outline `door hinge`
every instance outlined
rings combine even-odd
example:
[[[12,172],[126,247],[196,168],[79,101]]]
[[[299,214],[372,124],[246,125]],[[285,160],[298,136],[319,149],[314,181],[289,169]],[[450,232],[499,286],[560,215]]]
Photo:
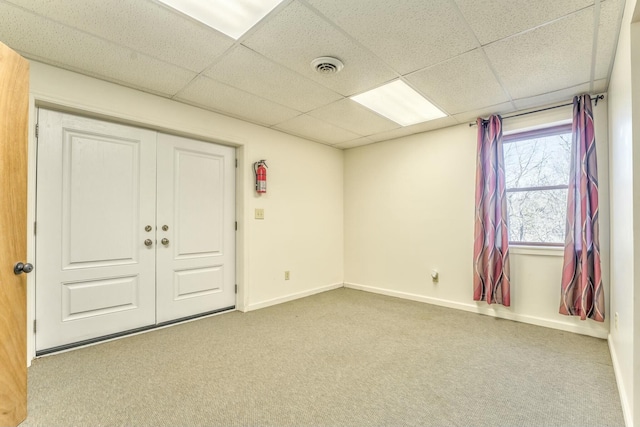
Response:
[[[239,293],[238,292],[238,286],[239,285],[235,284],[235,294]]]
[[[39,136],[39,124],[36,124],[35,127],[35,137],[38,138]]]
[[[34,221],[33,227],[34,235],[36,235],[37,231],[37,222]]]
[[[236,220],[235,225],[235,229],[237,232],[238,228],[238,224]]]
[[[36,333],[37,329],[37,320],[34,319],[33,324],[33,333]]]
[[[238,160],[236,157],[235,162],[235,166],[237,169],[238,165]]]

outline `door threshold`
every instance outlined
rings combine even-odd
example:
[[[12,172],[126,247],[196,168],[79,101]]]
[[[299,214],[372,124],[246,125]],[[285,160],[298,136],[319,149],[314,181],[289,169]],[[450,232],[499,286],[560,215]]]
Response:
[[[178,324],[183,323],[202,318],[235,310],[235,305],[211,311],[163,322],[156,324],[128,330],[81,341],[54,347],[42,350],[36,351],[36,357],[50,355],[84,347],[117,339],[142,333]]]

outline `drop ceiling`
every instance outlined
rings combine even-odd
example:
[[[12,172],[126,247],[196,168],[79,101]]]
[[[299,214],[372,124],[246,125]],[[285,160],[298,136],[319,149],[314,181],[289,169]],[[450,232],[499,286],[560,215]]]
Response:
[[[607,92],[624,6],[623,0],[286,0],[237,41],[153,0],[0,0],[0,40],[27,58],[130,87],[344,149],[467,122],[496,112],[501,114],[567,101],[575,94]],[[444,118],[404,127],[369,110],[348,98],[397,79],[404,81],[447,114]],[[344,63],[344,69],[338,74],[318,74],[310,65],[313,59],[320,56],[335,56]]]

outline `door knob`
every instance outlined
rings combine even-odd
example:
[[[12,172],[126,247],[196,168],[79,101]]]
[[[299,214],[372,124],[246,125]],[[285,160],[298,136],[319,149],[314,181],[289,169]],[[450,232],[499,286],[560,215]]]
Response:
[[[147,225],[145,228],[146,233],[147,232],[151,232],[152,231],[152,227],[151,225]]]
[[[163,231],[168,231],[169,227],[168,225],[163,225],[162,228]]]
[[[161,241],[161,242],[163,245],[167,245],[169,244],[169,240],[167,238],[163,238]]]
[[[25,263],[19,262],[14,265],[14,274],[18,275],[23,273],[29,273],[34,270],[32,269],[34,268],[32,264],[28,263]]]
[[[151,239],[146,239],[144,242],[145,246],[149,247],[152,246],[153,243]]]

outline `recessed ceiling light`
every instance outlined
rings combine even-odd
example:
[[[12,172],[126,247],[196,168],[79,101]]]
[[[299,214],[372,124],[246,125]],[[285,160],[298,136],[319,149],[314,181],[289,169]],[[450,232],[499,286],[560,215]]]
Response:
[[[181,12],[237,40],[239,38],[284,0],[209,0],[205,1],[201,0],[158,0],[172,8]]]
[[[352,96],[351,99],[372,110],[394,121],[403,126],[407,126],[439,118],[445,117],[447,115],[440,110],[401,80],[396,80],[392,82],[358,95]]]

